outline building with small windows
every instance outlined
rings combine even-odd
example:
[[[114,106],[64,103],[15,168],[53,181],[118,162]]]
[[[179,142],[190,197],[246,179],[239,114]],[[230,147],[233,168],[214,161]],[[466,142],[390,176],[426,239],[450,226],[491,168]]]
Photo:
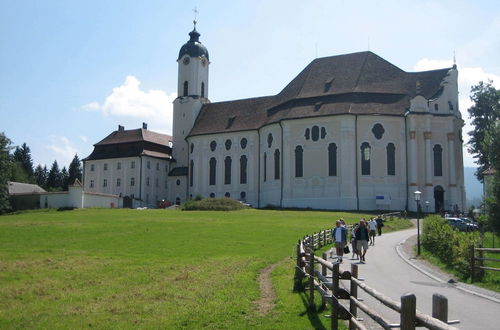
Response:
[[[369,51],[315,59],[277,95],[214,103],[209,102],[209,53],[199,39],[200,35],[195,29],[191,32],[189,41],[181,47],[178,57],[178,96],[174,102],[172,166],[169,177],[169,200],[182,202],[198,195],[205,197],[228,197],[245,201],[256,207],[271,206],[347,210],[415,210],[414,191],[422,191],[422,202],[429,201],[429,211],[465,209],[465,195],[463,175],[462,134],[463,121],[459,110],[456,66],[426,72],[406,72]]]
[[[89,192],[117,195],[123,198],[123,207],[155,207],[158,201],[167,199],[167,178],[170,171],[171,151],[171,136],[154,132],[147,129],[145,122],[142,128],[129,130],[120,125],[117,130],[113,132],[101,141],[95,144],[93,152],[83,160],[84,184],[84,191]]]

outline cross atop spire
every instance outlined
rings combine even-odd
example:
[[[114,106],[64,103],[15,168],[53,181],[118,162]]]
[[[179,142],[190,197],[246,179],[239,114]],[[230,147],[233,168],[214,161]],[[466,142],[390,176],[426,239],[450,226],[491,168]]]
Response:
[[[198,11],[196,7],[192,10],[194,13],[194,18],[193,22],[194,26],[194,30],[196,30],[197,18]]]

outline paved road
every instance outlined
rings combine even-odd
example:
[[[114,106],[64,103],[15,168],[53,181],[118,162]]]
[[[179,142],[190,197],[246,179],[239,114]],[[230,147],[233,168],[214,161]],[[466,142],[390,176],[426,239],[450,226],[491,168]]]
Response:
[[[488,300],[457,289],[451,285],[437,281],[420,272],[403,260],[396,251],[398,243],[416,234],[414,229],[377,236],[375,246],[370,246],[366,256],[366,264],[359,264],[359,277],[364,278],[367,285],[399,302],[401,295],[408,292],[415,293],[417,300],[417,309],[422,312],[431,315],[432,311],[432,294],[439,293],[448,298],[449,310],[449,320],[459,319],[460,323],[455,326],[461,329],[485,329],[500,329],[500,303]],[[399,315],[384,306],[360,289],[358,293],[370,306],[374,306],[392,323],[399,323]],[[357,261],[348,259],[344,258],[343,268],[350,268],[349,264]],[[372,324],[368,323],[369,328],[377,328]]]

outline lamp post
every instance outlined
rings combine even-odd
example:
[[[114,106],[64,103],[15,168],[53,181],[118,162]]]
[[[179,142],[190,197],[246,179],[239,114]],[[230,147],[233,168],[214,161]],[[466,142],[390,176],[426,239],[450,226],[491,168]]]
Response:
[[[414,192],[414,196],[417,206],[417,255],[419,256],[421,251],[420,246],[420,233],[419,216],[420,202],[421,196],[421,192],[417,190]]]
[[[429,206],[430,202],[429,201],[425,201],[426,209],[426,213],[428,217],[429,214]]]

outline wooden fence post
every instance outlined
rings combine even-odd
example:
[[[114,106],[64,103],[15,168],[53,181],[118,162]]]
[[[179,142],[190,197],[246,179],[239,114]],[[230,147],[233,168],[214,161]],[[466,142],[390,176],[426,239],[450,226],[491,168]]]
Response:
[[[434,293],[432,297],[432,317],[436,318],[446,323],[448,322],[448,301],[446,297],[440,294]]]
[[[339,302],[337,296],[339,288],[339,263],[335,263],[333,266],[332,275],[332,292],[331,315],[331,329],[334,330],[338,330],[338,320],[339,306]]]
[[[327,239],[327,231],[325,230],[323,230],[323,239],[324,245],[327,245],[328,244]]]
[[[415,294],[407,293],[401,296],[401,303],[400,326],[400,330],[415,330],[416,314],[416,299]]]
[[[309,253],[309,267],[308,271],[309,275],[309,306],[308,306],[310,310],[315,310],[314,297],[314,292],[315,288],[314,283],[314,251],[313,246],[310,246]]]
[[[470,261],[471,280],[471,283],[473,283],[475,279],[475,262],[474,249],[474,245],[471,245],[469,249]]]
[[[297,244],[296,250],[296,267],[294,279],[294,286],[293,291],[296,292],[301,290],[302,284],[303,274],[301,270],[301,268],[302,270],[300,249],[301,241],[299,240]]]
[[[351,279],[350,284],[350,294],[352,297],[357,298],[357,294],[358,288],[356,282]],[[357,308],[356,304],[352,301],[350,301],[349,310],[350,314],[355,318],[357,317]],[[351,264],[351,278],[355,278],[357,279],[358,277],[358,265],[356,264]],[[352,321],[349,321],[349,329],[352,330],[358,329]]]

